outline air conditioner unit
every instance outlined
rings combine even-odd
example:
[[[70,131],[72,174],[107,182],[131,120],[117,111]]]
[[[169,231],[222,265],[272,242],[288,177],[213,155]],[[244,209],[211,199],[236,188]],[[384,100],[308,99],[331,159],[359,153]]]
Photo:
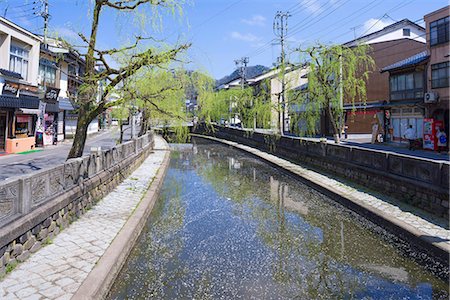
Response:
[[[426,94],[425,92],[424,99],[424,103],[436,103],[438,100],[438,94],[435,92],[427,92]]]

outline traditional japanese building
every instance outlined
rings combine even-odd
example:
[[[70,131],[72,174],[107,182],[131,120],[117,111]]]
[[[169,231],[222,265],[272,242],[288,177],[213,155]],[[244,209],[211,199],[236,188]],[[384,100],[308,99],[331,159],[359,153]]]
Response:
[[[0,17],[0,56],[4,58],[0,62],[0,152],[15,153],[33,150],[35,146],[35,140],[36,120],[41,111],[39,107],[38,79],[39,61],[40,41],[39,37],[8,20]]]

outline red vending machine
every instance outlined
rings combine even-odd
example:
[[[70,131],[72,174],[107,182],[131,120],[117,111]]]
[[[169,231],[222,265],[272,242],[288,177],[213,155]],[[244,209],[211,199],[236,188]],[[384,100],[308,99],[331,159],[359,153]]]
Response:
[[[438,128],[443,128],[443,121],[436,120],[432,119],[424,119],[423,130],[423,147],[424,149],[436,151],[438,149],[436,133]]]
[[[437,146],[435,139],[435,132],[434,119],[424,119],[423,128],[423,148],[429,150],[434,150],[438,147]]]

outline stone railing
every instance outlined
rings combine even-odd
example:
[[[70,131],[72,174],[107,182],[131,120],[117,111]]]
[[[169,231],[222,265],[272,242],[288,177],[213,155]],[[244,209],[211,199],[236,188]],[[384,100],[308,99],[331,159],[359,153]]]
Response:
[[[83,182],[104,171],[118,164],[124,160],[136,154],[151,143],[153,136],[149,133],[134,140],[116,146],[109,150],[96,152],[82,158],[70,159],[63,164],[52,168],[34,172],[11,181],[0,183],[0,227],[1,227],[37,208],[39,206],[67,192],[76,186],[83,185]]]
[[[152,132],[133,140],[116,146],[109,150],[94,152],[87,156],[69,160],[60,165],[0,183],[0,274],[5,271],[5,267],[19,261],[23,261],[33,252],[40,248],[43,243],[52,239],[59,231],[81,215],[88,209],[107,194],[146,159],[154,145],[154,136]]]
[[[448,217],[449,207],[449,163],[377,150],[367,149],[355,146],[338,145],[290,137],[267,134],[217,126],[214,132],[205,128],[199,127],[194,132],[214,136],[243,144],[266,151],[287,159],[314,167],[320,170],[346,179],[430,212],[438,216]]]

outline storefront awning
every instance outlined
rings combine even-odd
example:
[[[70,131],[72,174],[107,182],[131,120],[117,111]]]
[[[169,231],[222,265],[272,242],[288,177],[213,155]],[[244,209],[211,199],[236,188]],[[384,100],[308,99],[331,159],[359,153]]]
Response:
[[[386,106],[386,103],[384,102],[371,102],[373,103],[368,103],[364,104],[360,103],[355,103],[354,105],[350,104],[348,104],[344,105],[343,109],[346,110],[354,110],[352,109],[360,110],[364,110],[377,109],[382,108]]]
[[[19,111],[25,114],[34,114],[38,115],[40,114],[40,110],[38,109],[33,109],[23,108],[19,108]]]
[[[354,106],[350,104],[344,105],[343,109],[346,111],[355,109],[358,110],[363,110],[380,109],[393,107],[404,106],[415,106],[423,104],[423,100],[413,100],[411,101],[394,101],[389,103],[385,102],[366,103],[365,105],[360,103],[359,104],[355,104]]]

